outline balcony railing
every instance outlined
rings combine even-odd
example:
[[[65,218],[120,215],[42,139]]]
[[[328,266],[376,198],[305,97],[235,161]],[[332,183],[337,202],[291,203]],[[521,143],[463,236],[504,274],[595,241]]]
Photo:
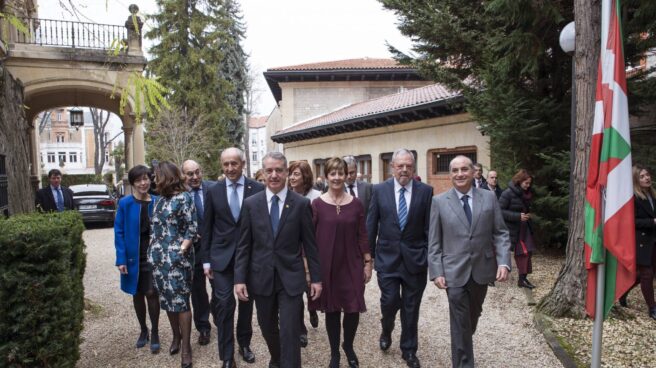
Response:
[[[23,18],[22,20],[30,31],[28,35],[17,31],[15,43],[42,45],[43,46],[66,47],[92,49],[100,49],[104,50],[114,48],[116,43],[122,41],[127,40],[128,36],[126,27],[121,25],[114,25],[79,22],[31,18]]]

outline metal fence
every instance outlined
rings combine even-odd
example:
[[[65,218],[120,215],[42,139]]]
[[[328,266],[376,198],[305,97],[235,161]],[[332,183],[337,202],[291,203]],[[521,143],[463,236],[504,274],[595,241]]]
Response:
[[[6,155],[0,155],[0,216],[3,215],[6,217],[9,215],[8,190],[8,178],[5,161]]]
[[[117,43],[127,39],[127,29],[121,25],[114,25],[67,21],[45,19],[29,18],[23,18],[22,20],[29,30],[29,33],[18,32],[16,43],[33,44],[44,46],[69,47],[77,48],[98,49],[110,49]]]

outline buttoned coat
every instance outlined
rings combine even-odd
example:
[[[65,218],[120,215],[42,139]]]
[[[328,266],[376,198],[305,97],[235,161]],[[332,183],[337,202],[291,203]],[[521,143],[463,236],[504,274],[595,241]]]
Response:
[[[634,204],[635,218],[636,248],[636,264],[643,266],[651,266],[652,255],[653,249],[656,243],[656,225],[654,221],[656,217],[656,212],[651,206],[648,199],[642,199],[636,196],[635,197],[635,206]],[[656,199],[654,199],[654,206],[656,206]]]

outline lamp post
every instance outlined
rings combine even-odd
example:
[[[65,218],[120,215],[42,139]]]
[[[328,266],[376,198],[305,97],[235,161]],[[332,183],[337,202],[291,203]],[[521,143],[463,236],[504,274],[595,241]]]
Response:
[[[576,144],[576,106],[577,102],[576,97],[576,85],[575,81],[576,73],[575,69],[576,66],[574,54],[575,50],[575,40],[576,36],[575,31],[575,22],[573,21],[565,26],[560,33],[559,42],[561,49],[566,53],[572,57],[571,88],[571,106],[570,141],[570,165],[568,218],[570,225],[572,222],[572,205],[574,169]]]
[[[75,107],[70,109],[70,123],[71,127],[74,127],[78,131],[80,127],[84,125],[84,121],[83,110],[77,107]]]

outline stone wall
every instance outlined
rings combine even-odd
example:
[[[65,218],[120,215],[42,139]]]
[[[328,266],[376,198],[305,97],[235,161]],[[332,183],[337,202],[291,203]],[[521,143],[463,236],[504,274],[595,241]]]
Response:
[[[13,214],[28,212],[32,211],[34,207],[34,194],[30,181],[30,125],[26,119],[23,104],[23,87],[21,83],[13,78],[5,68],[4,64],[0,62],[0,155],[4,155],[8,178],[9,212]]]

